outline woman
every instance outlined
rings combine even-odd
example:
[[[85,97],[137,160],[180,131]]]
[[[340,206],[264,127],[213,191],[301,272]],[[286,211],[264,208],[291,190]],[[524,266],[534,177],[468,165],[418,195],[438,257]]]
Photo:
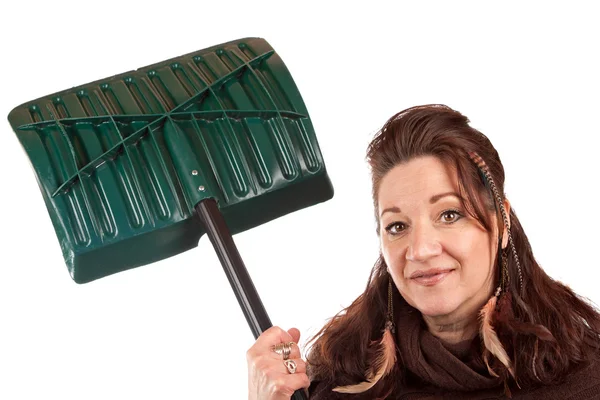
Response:
[[[496,150],[484,135],[469,126],[467,117],[445,106],[432,105],[411,108],[394,115],[369,145],[368,158],[372,172],[374,206],[381,246],[381,254],[372,272],[365,292],[346,309],[332,319],[315,337],[305,364],[296,345],[300,333],[295,329],[286,332],[276,326],[264,332],[248,352],[250,399],[289,399],[294,390],[309,386],[310,399],[424,399],[428,398],[491,399],[510,397],[524,399],[600,399],[600,314],[567,287],[548,277],[536,262],[527,238],[511,205],[504,195],[504,171]]]

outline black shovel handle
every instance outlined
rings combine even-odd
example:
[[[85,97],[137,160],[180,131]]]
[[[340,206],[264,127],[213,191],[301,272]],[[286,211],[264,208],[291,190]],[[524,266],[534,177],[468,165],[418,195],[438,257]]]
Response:
[[[234,242],[232,236],[214,199],[205,199],[195,206],[196,211],[202,222],[221,263],[253,334],[256,339],[264,331],[273,326]],[[292,396],[291,400],[308,400],[305,392],[298,389]]]

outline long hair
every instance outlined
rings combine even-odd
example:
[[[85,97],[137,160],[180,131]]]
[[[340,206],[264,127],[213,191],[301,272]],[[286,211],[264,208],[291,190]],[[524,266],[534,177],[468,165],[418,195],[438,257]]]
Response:
[[[493,319],[493,327],[511,359],[517,383],[523,388],[560,382],[569,374],[592,363],[599,358],[600,328],[600,316],[596,309],[566,286],[548,276],[535,260],[530,244],[513,207],[510,209],[510,230],[522,272],[522,283],[514,258],[508,257],[509,284],[508,289],[509,308]],[[469,121],[464,115],[443,105],[429,105],[410,108],[391,117],[368,146],[367,159],[371,168],[374,208],[379,233],[377,195],[382,178],[394,167],[420,156],[434,156],[457,171],[459,191],[468,213],[490,232],[493,224],[490,218],[490,210],[496,211],[494,199],[470,153],[477,153],[485,162],[498,190],[504,196],[504,169],[497,152],[487,137],[469,125]],[[349,385],[365,380],[365,372],[374,358],[376,350],[371,343],[379,341],[386,321],[388,276],[384,259],[380,256],[372,270],[365,290],[354,302],[331,319],[308,343],[312,344],[307,358],[310,377],[330,387]],[[407,374],[402,361],[403,354],[398,354],[398,362],[392,372],[364,394],[366,398],[383,398],[404,382]],[[495,359],[490,366],[507,384],[511,378],[507,367]],[[499,230],[503,227],[502,217],[496,212]],[[500,279],[499,266],[496,262],[494,276]],[[364,397],[353,395],[357,399]]]

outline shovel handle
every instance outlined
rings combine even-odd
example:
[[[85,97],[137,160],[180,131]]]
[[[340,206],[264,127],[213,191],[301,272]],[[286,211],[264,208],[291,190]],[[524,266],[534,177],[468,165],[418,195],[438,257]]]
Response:
[[[216,252],[248,323],[256,340],[263,331],[273,326],[264,307],[257,291],[245,266],[229,230],[215,200],[208,198],[196,204],[195,209],[206,230],[208,236]],[[308,398],[304,391],[298,389],[292,396],[291,400],[307,400]]]

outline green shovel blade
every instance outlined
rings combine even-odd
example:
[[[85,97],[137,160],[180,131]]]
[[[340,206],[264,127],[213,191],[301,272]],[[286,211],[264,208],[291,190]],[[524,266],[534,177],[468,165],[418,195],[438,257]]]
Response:
[[[8,118],[31,162],[55,229],[68,270],[76,282],[85,283],[111,274],[166,258],[195,247],[204,231],[194,215],[194,205],[206,198],[215,198],[232,234],[240,232],[289,213],[331,199],[333,191],[308,113],[292,77],[282,61],[264,39],[246,38],[217,46],[28,102],[14,109]]]

